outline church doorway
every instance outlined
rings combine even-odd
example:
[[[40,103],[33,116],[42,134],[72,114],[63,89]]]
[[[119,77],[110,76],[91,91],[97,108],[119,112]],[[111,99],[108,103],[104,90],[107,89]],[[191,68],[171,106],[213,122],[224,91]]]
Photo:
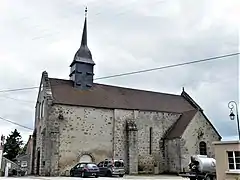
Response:
[[[91,156],[86,154],[81,156],[79,161],[80,163],[87,162],[92,162],[93,161]]]

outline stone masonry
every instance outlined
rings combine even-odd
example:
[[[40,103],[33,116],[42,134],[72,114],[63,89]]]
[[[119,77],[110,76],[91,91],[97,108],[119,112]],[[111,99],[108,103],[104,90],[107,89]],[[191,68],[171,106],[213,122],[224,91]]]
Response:
[[[83,152],[87,152],[92,155],[96,162],[99,162],[107,158],[112,158],[113,130],[113,110],[104,109],[86,108],[66,106],[62,106],[54,105],[51,112],[52,119],[58,119],[60,133],[59,132],[58,152],[59,150],[58,161],[58,167],[62,173],[66,173],[72,166],[79,162],[80,158],[80,154]],[[59,119],[59,115],[63,117],[62,119]]]
[[[128,164],[131,164],[131,166],[129,166],[129,174],[138,174],[138,135],[138,131],[137,126],[135,120],[135,119],[131,120],[128,120],[127,123],[127,136],[128,144],[127,142],[128,148]]]
[[[181,157],[182,161],[181,163],[183,168],[185,168],[189,162],[190,155],[193,154],[199,154],[199,143],[202,141],[206,143],[207,145],[207,156],[215,158],[214,151],[212,144],[212,142],[220,140],[218,134],[213,129],[212,124],[211,126],[207,120],[206,122],[206,117],[200,112],[198,112],[188,126],[183,135],[181,141],[181,146],[182,152]]]
[[[165,145],[165,152],[161,151],[159,143],[168,129],[173,125],[181,114],[173,113],[138,111],[113,109],[106,109],[60,105],[51,105],[51,99],[44,98],[42,94],[45,104],[45,117],[40,118],[36,125],[37,131],[36,145],[35,150],[40,150],[40,174],[49,175],[66,175],[72,166],[78,162],[81,154],[85,153],[90,154],[96,163],[106,158],[116,158],[123,159],[126,163],[126,171],[130,170],[135,173],[136,169],[147,172],[153,173],[154,167],[158,167],[159,172],[169,171],[172,172],[178,172],[187,166],[190,155],[198,153],[198,143],[205,140],[209,146],[208,153],[212,157],[213,151],[210,145],[212,141],[218,140],[218,136],[205,119],[205,117],[198,112],[181,139],[177,139],[169,140]],[[128,120],[134,120],[138,130],[133,134],[128,134],[126,129]],[[138,160],[131,160],[132,154],[129,145],[135,141],[135,137],[137,145],[137,152]],[[150,128],[152,128],[152,141],[151,145],[152,153],[149,152],[150,144]],[[197,138],[197,133],[201,128],[204,133],[202,137]],[[133,166],[137,161],[138,167],[134,169],[129,168],[129,163]],[[37,153],[35,153],[35,172],[37,172]]]
[[[37,125],[37,141],[36,149],[40,149],[41,153],[40,162],[40,174],[49,175],[65,175],[73,165],[80,161],[80,153],[85,152],[91,154],[96,163],[106,158],[112,158],[112,157],[124,159],[128,168],[128,142],[126,128],[126,121],[130,119],[135,120],[138,129],[137,133],[138,151],[138,167],[145,171],[153,172],[154,164],[159,164],[161,160],[162,155],[159,149],[159,142],[166,130],[178,119],[180,115],[175,113],[150,112],[144,111],[117,110],[94,108],[68,106],[64,105],[49,105],[47,100],[46,103],[46,107],[48,107],[45,113],[45,117],[40,120]],[[153,127],[152,154],[149,154],[149,128]],[[37,168],[36,161],[36,154],[35,157],[35,173]],[[43,119],[49,118],[47,122]]]
[[[138,149],[139,152],[138,157],[139,161],[138,166],[142,167],[143,170],[149,171],[153,171],[154,163],[159,161],[160,153],[158,143],[165,131],[178,119],[179,115],[177,114],[147,112],[123,110],[114,110],[94,108],[78,107],[54,105],[49,113],[49,127],[51,127],[51,131],[55,128],[55,135],[50,135],[55,137],[53,142],[57,148],[56,148],[55,152],[52,152],[51,165],[51,169],[56,169],[52,173],[59,171],[63,174],[66,174],[71,167],[79,161],[81,152],[87,152],[92,155],[95,161],[98,162],[106,158],[112,158],[114,153],[115,158],[123,159],[128,163],[128,154],[127,145],[129,140],[126,135],[126,120],[137,118],[135,119],[138,128],[137,135],[133,135],[132,137],[137,137],[137,141],[139,142]],[[149,155],[149,127],[153,127],[153,133],[154,131],[152,147],[153,151],[152,155]],[[55,149],[51,145],[52,151]]]
[[[49,175],[53,176],[64,175],[68,175],[71,167],[78,163],[82,155],[89,155],[93,162],[97,163],[107,158],[124,159],[127,172],[135,174],[138,170],[147,173],[152,173],[156,167],[159,173],[166,172],[178,172],[183,170],[187,165],[189,161],[190,155],[199,153],[199,142],[202,141],[206,142],[208,146],[208,156],[214,156],[210,142],[219,140],[219,136],[208,122],[203,114],[199,111],[188,126],[182,137],[169,140],[164,140],[165,135],[181,116],[181,113],[177,113],[135,110],[98,108],[78,106],[72,106],[52,103],[53,98],[49,87],[47,75],[43,74],[43,79],[42,81],[43,87],[40,91],[36,108],[35,133],[36,134],[34,146],[34,173],[38,173],[38,152],[40,152],[39,167],[39,175]],[[134,122],[137,129],[136,131],[129,131],[127,122]],[[39,106],[44,108],[39,113]]]
[[[206,121],[206,117],[200,112],[197,112],[197,113],[193,119],[188,126],[183,135],[182,138],[178,138],[170,140],[168,140],[165,146],[166,146],[166,151],[167,155],[166,162],[166,170],[169,172],[178,172],[189,169],[188,168],[189,160],[190,160],[190,156],[196,154],[200,154],[199,149],[199,144],[201,141],[206,142],[207,146],[207,155],[214,158],[214,152],[213,148],[211,144],[214,141],[218,141],[220,140],[218,135],[213,129],[211,125]]]
[[[41,83],[37,100],[37,103],[35,109],[35,129],[33,135],[33,150],[32,154],[33,158],[33,162],[32,166],[33,174],[37,174],[37,172],[41,175],[49,175],[51,174],[50,169],[51,171],[51,161],[50,157],[52,156],[52,151],[55,147],[54,141],[57,139],[51,135],[54,134],[54,130],[48,128],[50,123],[49,118],[49,110],[51,109],[52,103],[52,97],[50,87],[48,80],[48,76],[46,72],[43,72],[42,77]],[[39,173],[37,169],[38,165],[38,151],[40,151],[39,168]]]

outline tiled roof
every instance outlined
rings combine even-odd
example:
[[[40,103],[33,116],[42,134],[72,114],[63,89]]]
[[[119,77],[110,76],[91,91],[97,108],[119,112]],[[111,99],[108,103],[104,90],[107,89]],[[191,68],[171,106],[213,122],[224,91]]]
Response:
[[[179,137],[181,137],[188,125],[194,117],[196,115],[197,111],[198,110],[191,110],[189,111],[183,112],[181,116],[172,127],[165,136],[165,138],[169,139],[173,139]]]
[[[115,109],[123,109],[156,111],[167,112],[173,112],[180,113],[186,111],[193,110],[194,108],[185,98],[179,95],[168,94],[141,90],[132,89],[126,88],[94,83],[92,88],[88,90],[80,90],[73,87],[73,82],[69,80],[66,80],[49,78],[52,91],[52,95],[55,103],[70,105],[106,108]]]

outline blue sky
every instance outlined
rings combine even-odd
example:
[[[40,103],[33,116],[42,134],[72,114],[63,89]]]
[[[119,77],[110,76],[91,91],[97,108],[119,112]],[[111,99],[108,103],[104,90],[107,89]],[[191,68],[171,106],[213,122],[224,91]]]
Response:
[[[88,19],[88,34],[89,46],[96,64],[95,69],[96,77],[100,77],[115,74],[195,60],[232,53],[239,51],[239,0],[231,0],[230,4],[228,0],[151,0],[124,0],[120,1],[106,0],[84,0],[78,1],[68,0],[34,1],[20,0],[1,0],[0,13],[0,89],[5,89],[38,86],[42,71],[46,70],[51,77],[68,79],[69,67],[75,53],[80,45],[85,5],[89,8]],[[211,121],[223,137],[234,139],[237,133],[236,122],[228,120],[229,110],[227,105],[230,100],[239,101],[239,56],[213,62],[198,64],[129,76],[103,80],[97,82],[169,93],[180,94],[183,86],[188,93],[197,101]],[[0,94],[0,116],[22,124],[33,128],[34,114],[34,104],[37,94],[37,90],[22,91]],[[6,135],[17,126],[1,121],[0,132]],[[25,141],[31,132],[19,127]]]

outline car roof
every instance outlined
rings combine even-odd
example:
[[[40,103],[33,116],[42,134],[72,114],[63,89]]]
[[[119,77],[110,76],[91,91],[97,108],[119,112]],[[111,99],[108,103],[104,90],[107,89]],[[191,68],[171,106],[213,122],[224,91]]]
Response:
[[[110,162],[114,161],[115,162],[125,162],[122,160],[114,159],[112,160],[110,159],[106,159],[101,162],[103,162],[107,161]]]
[[[77,164],[92,164],[97,165],[95,163],[91,162],[81,162]]]

